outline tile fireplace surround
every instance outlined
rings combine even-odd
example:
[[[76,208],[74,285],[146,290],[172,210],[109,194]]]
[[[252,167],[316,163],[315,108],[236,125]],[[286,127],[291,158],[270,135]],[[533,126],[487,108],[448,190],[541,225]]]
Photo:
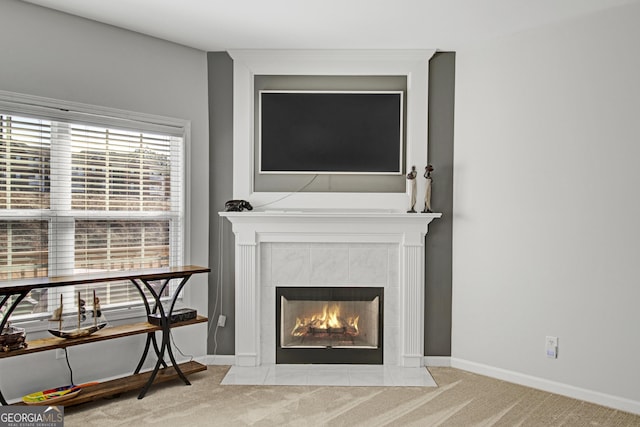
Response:
[[[386,211],[343,211],[310,210],[306,211],[220,212],[232,223],[235,236],[235,280],[236,294],[235,365],[239,367],[269,366],[275,364],[275,286],[289,286],[308,287],[319,286],[384,287],[383,365],[412,368],[424,366],[424,238],[430,222],[442,214],[411,214]]]

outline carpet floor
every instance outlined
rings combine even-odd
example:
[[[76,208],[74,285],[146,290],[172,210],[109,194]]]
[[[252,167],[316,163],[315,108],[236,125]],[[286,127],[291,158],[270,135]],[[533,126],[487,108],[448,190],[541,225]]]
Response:
[[[438,385],[438,388],[410,387],[351,387],[219,385],[229,366],[209,366],[207,371],[190,375],[191,387],[175,381],[152,387],[145,399],[137,400],[137,392],[126,393],[116,398],[102,400],[65,409],[65,426],[139,426],[143,425],[166,426],[360,426],[556,426],[640,426],[640,416],[521,386],[451,368],[428,368]]]

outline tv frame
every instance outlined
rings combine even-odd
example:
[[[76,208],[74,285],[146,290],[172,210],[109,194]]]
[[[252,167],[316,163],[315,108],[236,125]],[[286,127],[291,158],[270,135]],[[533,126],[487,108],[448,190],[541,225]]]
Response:
[[[374,175],[397,176],[404,174],[405,158],[405,129],[404,98],[405,94],[403,90],[280,90],[263,89],[258,91],[258,151],[257,155],[258,159],[258,173],[269,175],[356,175]],[[399,156],[398,169],[393,171],[384,172],[366,171],[308,171],[304,170],[296,171],[264,171],[262,167],[262,97],[263,93],[305,93],[328,94],[395,94],[399,95],[399,121],[400,125],[399,134]]]

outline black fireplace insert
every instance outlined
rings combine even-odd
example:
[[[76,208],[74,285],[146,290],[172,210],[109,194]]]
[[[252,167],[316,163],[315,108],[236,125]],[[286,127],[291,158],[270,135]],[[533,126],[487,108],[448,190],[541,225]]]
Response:
[[[276,364],[301,364],[305,363],[328,364],[383,364],[383,288],[379,287],[276,287]]]

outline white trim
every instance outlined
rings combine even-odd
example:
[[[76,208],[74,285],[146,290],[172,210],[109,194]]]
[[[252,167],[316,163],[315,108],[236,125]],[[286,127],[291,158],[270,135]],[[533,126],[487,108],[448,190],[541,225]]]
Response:
[[[184,128],[190,122],[186,120],[151,114],[134,112],[120,109],[98,106],[76,102],[11,92],[0,90],[0,107],[10,108],[12,112],[19,112],[45,116],[49,119],[76,120],[85,123],[102,124],[127,128],[131,127],[131,122],[144,123],[147,131],[164,132],[176,136],[183,136]]]
[[[197,362],[207,365],[231,365],[231,366],[235,365],[235,355],[207,355],[205,356],[199,357],[194,360],[199,361]]]
[[[183,147],[181,154],[184,167],[184,174],[182,181],[182,193],[183,200],[180,200],[181,216],[184,228],[183,249],[183,262],[186,264],[191,264],[191,217],[192,213],[191,206],[192,198],[191,194],[192,186],[191,168],[192,164],[191,129],[191,121],[187,121],[184,126]]]
[[[451,367],[451,356],[424,356],[424,365],[428,367]]]
[[[308,50],[232,50],[228,52],[234,61],[233,152],[233,198],[249,200],[254,207],[268,205],[273,208],[323,208],[330,207],[346,209],[368,208],[373,209],[406,209],[409,201],[409,191],[394,193],[279,193],[254,191],[254,75],[308,75],[319,76],[352,75],[386,75],[407,76],[406,112],[406,153],[405,170],[410,170],[414,164],[419,172],[427,163],[428,63],[435,50]],[[423,206],[425,180],[417,180],[417,197],[416,206]]]
[[[517,384],[542,390],[593,403],[636,414],[640,414],[640,402],[625,398],[578,387],[563,383],[491,366],[453,357],[451,359],[451,367],[472,372],[483,375]]]

